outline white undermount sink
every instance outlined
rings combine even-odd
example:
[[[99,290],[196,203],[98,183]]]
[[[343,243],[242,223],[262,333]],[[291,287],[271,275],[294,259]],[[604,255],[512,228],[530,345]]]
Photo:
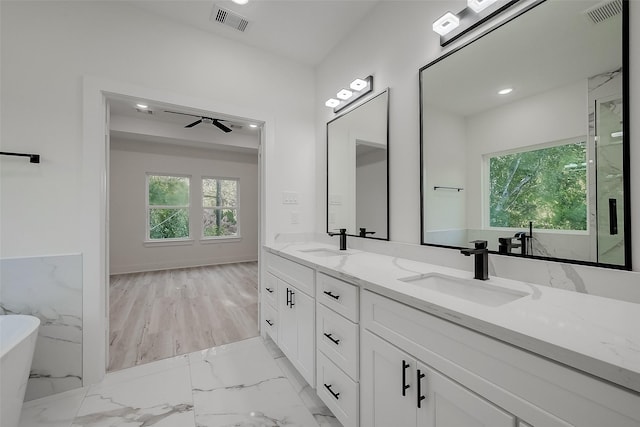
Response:
[[[300,249],[299,252],[307,253],[314,256],[323,257],[337,256],[348,255],[346,251],[335,250],[324,248],[313,248],[311,249]]]
[[[516,300],[530,294],[525,292],[509,289],[493,285],[484,281],[473,279],[464,279],[437,273],[428,273],[415,276],[407,277],[399,279],[401,281],[459,298],[487,306],[496,307]]]

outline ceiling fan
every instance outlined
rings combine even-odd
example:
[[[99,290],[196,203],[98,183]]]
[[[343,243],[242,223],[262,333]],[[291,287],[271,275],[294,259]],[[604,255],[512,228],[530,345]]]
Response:
[[[217,127],[224,132],[228,133],[232,131],[232,129],[223,124],[220,120],[214,118],[179,112],[165,110],[165,112],[190,116],[199,118],[198,120],[185,126],[185,128],[191,128],[201,123],[211,124]]]

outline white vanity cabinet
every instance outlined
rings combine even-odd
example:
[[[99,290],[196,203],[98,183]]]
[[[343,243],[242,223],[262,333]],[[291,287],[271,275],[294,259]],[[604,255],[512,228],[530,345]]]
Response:
[[[390,299],[364,290],[361,294],[361,425],[369,427],[459,426],[564,427],[640,426],[640,397],[636,394],[575,370]]]
[[[316,299],[317,379],[317,394],[325,403],[344,427],[359,427],[359,422],[359,324],[359,309],[358,299],[359,289],[355,285],[319,272],[316,275]]]
[[[277,304],[278,300],[277,296],[278,286],[278,279],[272,273],[267,273],[261,287],[261,299],[262,303],[261,307],[262,327],[275,343],[278,343],[278,308]]]
[[[391,426],[408,427],[420,426],[429,427],[475,426],[514,427],[515,417],[494,405],[392,345],[368,331],[364,331],[362,337],[362,395],[363,403],[362,426],[381,427]]]
[[[265,319],[265,330],[269,334],[311,387],[315,389],[315,358],[316,354],[315,335],[315,304],[314,295],[315,285],[313,269],[276,255],[268,253],[265,260],[267,264],[266,287],[275,288],[275,308],[270,305],[272,292],[264,291],[270,296],[263,295],[262,313]],[[266,320],[270,320],[269,316],[275,317],[276,325],[270,325]],[[276,313],[270,313],[270,308],[274,309]]]

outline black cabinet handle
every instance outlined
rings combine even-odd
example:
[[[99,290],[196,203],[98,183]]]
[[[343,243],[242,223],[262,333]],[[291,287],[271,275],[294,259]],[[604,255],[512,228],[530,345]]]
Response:
[[[295,293],[292,289],[290,292],[290,303],[289,307],[292,308],[293,308],[295,304],[294,299]]]
[[[340,340],[338,339],[333,338],[331,334],[324,333],[324,336],[328,338],[330,340],[336,345],[339,345]]]
[[[266,291],[270,293],[273,293],[274,292],[272,288],[267,288],[269,287],[265,288]]]
[[[417,373],[417,407],[421,409],[421,401],[425,399],[426,397],[421,394],[421,381],[425,376],[425,374],[421,372],[418,368]]]
[[[324,295],[325,294],[332,298],[336,300],[337,300],[341,297],[339,295],[335,295],[330,291],[324,291]]]
[[[290,306],[290,295],[291,291],[288,287],[287,290],[287,298],[286,302],[287,306],[291,307]]]
[[[339,400],[339,397],[340,393],[336,393],[331,389],[332,385],[330,385],[324,384],[324,386],[331,394],[336,400]]]
[[[406,383],[406,370],[410,365],[404,359],[402,362],[402,396],[406,396],[406,388],[407,390],[410,386],[410,385]]]
[[[265,320],[266,322],[269,326],[273,326],[273,322],[271,322],[271,321],[267,319]]]

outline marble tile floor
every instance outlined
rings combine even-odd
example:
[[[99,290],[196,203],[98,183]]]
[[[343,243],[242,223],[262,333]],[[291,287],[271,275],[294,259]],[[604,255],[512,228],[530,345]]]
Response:
[[[97,427],[118,426],[155,427],[221,427],[225,426],[268,427],[290,426],[311,427],[341,427],[340,424],[272,341],[257,337],[242,341],[146,364],[107,374],[101,383],[25,403],[19,427]]]

